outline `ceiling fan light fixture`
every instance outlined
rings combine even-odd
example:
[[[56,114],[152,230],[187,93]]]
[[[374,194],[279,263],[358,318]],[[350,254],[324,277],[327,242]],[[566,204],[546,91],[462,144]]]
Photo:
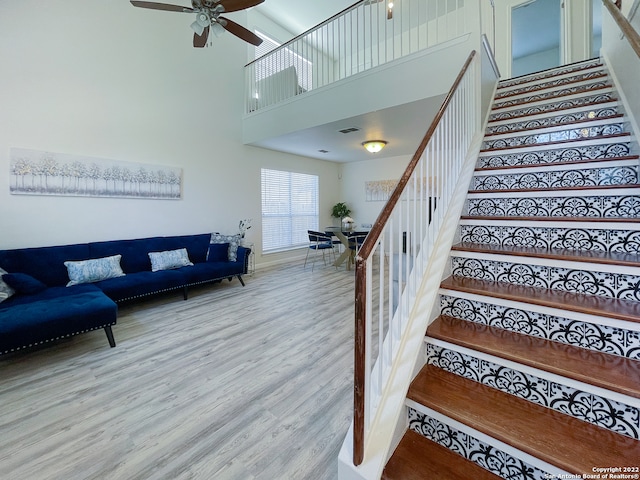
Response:
[[[203,28],[208,26],[212,23],[208,15],[204,13],[199,13],[196,18],[196,22],[202,26]]]
[[[193,31],[198,35],[201,36],[204,30],[204,27],[197,22],[199,21],[194,21],[190,26]]]
[[[212,31],[216,37],[220,37],[225,31],[224,27],[219,23],[217,21],[212,23],[211,28]]]
[[[193,31],[198,35],[202,35],[205,28],[211,24],[209,17],[204,13],[198,13],[196,16],[196,20],[190,25]]]
[[[381,151],[387,144],[389,142],[382,140],[373,140],[371,141],[367,141],[362,143],[362,145],[368,152],[373,153],[377,153]]]

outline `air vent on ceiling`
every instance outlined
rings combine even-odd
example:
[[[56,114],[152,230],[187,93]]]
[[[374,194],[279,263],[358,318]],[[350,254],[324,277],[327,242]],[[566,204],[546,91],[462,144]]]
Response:
[[[320,153],[321,153],[325,154],[330,152],[327,150],[321,149],[317,151]]]
[[[337,130],[341,133],[346,134],[354,132],[361,130],[360,129],[356,127],[350,127],[348,128]]]

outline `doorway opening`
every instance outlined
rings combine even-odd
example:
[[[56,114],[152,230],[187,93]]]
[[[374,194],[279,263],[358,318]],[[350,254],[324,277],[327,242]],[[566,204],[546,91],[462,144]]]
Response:
[[[517,7],[512,10],[512,76],[514,77],[559,66],[561,62],[561,0],[535,0],[529,3]]]

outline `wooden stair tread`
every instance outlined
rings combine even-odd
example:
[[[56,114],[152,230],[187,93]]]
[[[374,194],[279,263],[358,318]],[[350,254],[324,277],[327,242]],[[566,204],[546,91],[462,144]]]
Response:
[[[614,298],[520,285],[462,277],[450,276],[441,282],[441,288],[525,303],[616,319],[629,322],[640,323],[640,302]]]
[[[503,170],[545,167],[578,165],[588,163],[596,163],[617,161],[624,160],[638,160],[640,156],[636,155],[628,155],[630,156],[609,157],[603,158],[589,159],[573,160],[562,162],[534,163],[536,164],[522,164],[506,166],[486,167],[476,167],[475,171],[480,171],[482,172],[496,170]]]
[[[636,267],[640,267],[640,255],[631,253],[623,253],[589,250],[553,249],[534,247],[529,247],[462,242],[452,246],[452,250],[457,251],[465,251],[481,253],[500,254],[526,257],[545,258],[557,260],[595,263]]]
[[[555,141],[526,144],[511,146],[488,148],[490,149],[481,149],[479,153],[498,152],[508,150],[512,150],[541,147],[541,146],[560,145],[581,142],[586,142],[605,139],[614,139],[624,137],[630,137],[630,132],[623,132],[607,135],[602,135],[570,139]]]
[[[502,132],[485,133],[484,137],[491,139],[494,137],[501,135],[510,135],[517,136],[520,134],[537,130],[560,127],[570,127],[589,122],[593,122],[618,118],[623,119],[623,114],[614,114],[601,117],[592,118],[588,118],[580,120],[575,120],[571,122],[559,123],[554,123],[547,125],[541,125]],[[544,118],[550,118],[556,115],[549,115]],[[517,122],[508,122],[512,124]]]
[[[471,479],[476,480],[497,480],[501,478],[449,449],[440,445],[409,429],[407,430],[386,466],[381,477],[382,480],[422,480],[426,479],[449,480]]]
[[[640,223],[640,218],[636,217],[580,217],[544,216],[489,216],[485,215],[479,216],[462,215],[460,219],[467,220],[498,220],[521,221],[549,221],[563,223],[588,222],[605,223]]]
[[[636,465],[640,456],[640,441],[607,430],[495,389],[445,371],[434,366],[426,365],[410,385],[408,398],[481,432],[575,475],[591,473],[593,466]]]
[[[428,327],[427,335],[431,337],[555,374],[640,399],[640,361],[569,345],[478,323],[441,315]]]
[[[529,188],[511,189],[478,190],[469,190],[468,193],[475,194],[509,193],[528,192],[526,193],[537,192],[570,191],[610,190],[640,188],[640,184],[618,184],[614,185],[604,185],[584,186],[562,187]]]

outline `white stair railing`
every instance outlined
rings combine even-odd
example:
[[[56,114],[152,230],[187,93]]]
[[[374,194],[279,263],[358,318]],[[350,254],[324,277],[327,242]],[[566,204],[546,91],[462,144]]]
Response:
[[[311,29],[245,66],[245,100],[247,114],[319,88],[455,38],[468,32],[468,17],[465,13],[465,0],[446,1],[438,0],[401,0],[394,3],[387,0],[362,0]]]
[[[470,55],[404,174],[359,251],[356,258],[354,401],[353,446],[353,464],[358,467],[362,462],[379,406],[384,403],[384,395],[395,394],[387,388],[405,338],[412,308],[434,253],[434,246],[439,235],[462,168],[472,144],[480,129],[480,108],[478,80],[479,60],[474,51]]]

